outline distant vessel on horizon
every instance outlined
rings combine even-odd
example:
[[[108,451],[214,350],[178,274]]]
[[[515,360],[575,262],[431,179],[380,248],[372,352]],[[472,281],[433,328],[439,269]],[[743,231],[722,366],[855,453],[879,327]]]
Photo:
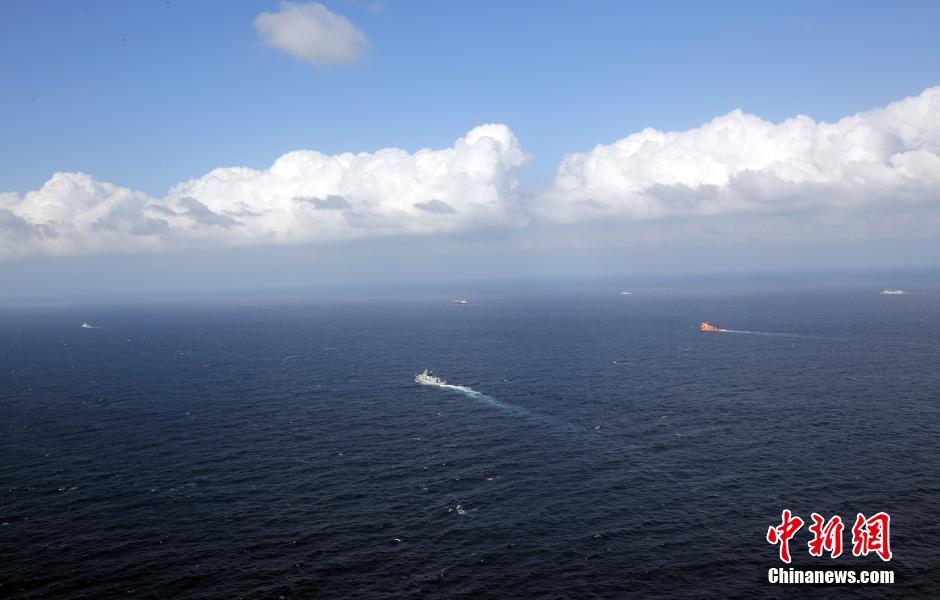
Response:
[[[470,304],[468,300],[464,298],[458,298],[451,301],[451,304],[458,305],[463,305]]]
[[[707,332],[720,332],[724,330],[717,326],[712,324],[707,321],[703,321],[700,325],[700,331]]]
[[[622,291],[621,290],[620,295],[632,295],[632,292],[628,291]]]
[[[83,321],[81,325],[81,328],[88,329],[95,329],[98,328],[94,326],[85,321]]]
[[[907,295],[909,292],[899,289],[892,289],[888,288],[883,290],[880,294],[883,295]]]

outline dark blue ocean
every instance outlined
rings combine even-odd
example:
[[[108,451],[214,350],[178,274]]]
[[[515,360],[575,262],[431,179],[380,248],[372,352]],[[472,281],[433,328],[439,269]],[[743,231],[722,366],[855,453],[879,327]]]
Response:
[[[744,295],[482,294],[463,307],[439,297],[349,302],[28,308],[0,309],[0,598],[645,598],[940,598],[940,294],[883,295],[869,289]],[[895,585],[785,586],[768,584],[767,570],[784,565],[764,536],[786,507],[808,521],[811,512],[844,518],[846,552],[838,559],[809,557],[807,526],[790,544],[794,568],[895,570]],[[856,514],[890,513],[893,560],[851,556],[850,530]],[[468,391],[416,386],[413,376],[427,367]],[[738,332],[706,334],[696,328],[704,318]]]

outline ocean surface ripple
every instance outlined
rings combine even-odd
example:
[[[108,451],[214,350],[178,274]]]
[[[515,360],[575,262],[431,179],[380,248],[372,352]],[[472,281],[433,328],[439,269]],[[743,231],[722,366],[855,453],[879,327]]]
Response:
[[[896,585],[840,587],[839,597],[940,597],[940,523],[937,440],[940,436],[940,305],[930,296],[860,298],[851,294],[726,298],[645,298],[640,292],[630,297],[497,298],[465,307],[424,303],[379,305],[5,310],[0,317],[0,598],[377,598],[410,597],[588,598],[831,597],[832,587],[770,586],[766,570],[782,565],[763,536],[785,507],[802,516],[890,512],[895,560],[810,558],[802,531],[791,546],[795,568],[895,569]],[[413,374],[429,367],[461,385],[445,391],[416,385]],[[696,325],[706,317],[734,329],[792,335],[702,335]]]

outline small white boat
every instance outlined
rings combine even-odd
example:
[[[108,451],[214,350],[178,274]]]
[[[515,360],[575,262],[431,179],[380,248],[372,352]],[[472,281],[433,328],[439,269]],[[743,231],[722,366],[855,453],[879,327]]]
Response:
[[[423,385],[437,386],[446,385],[447,383],[444,379],[434,374],[432,371],[426,369],[421,373],[417,374],[414,379],[416,383]]]
[[[620,295],[632,295],[632,292],[628,291],[622,291],[621,290]]]
[[[906,295],[909,293],[900,289],[884,289],[881,293],[881,295]]]
[[[96,329],[96,327],[92,325],[87,322],[83,322],[81,325],[81,328],[88,329]]]
[[[451,301],[451,304],[459,305],[463,305],[470,304],[468,300],[464,298],[458,298]]]

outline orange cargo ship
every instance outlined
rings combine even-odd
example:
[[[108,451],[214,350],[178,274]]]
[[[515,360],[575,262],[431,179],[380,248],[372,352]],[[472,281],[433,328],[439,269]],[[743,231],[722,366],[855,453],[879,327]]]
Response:
[[[700,330],[704,332],[719,332],[723,330],[716,326],[711,324],[707,321],[703,321],[700,325]]]

